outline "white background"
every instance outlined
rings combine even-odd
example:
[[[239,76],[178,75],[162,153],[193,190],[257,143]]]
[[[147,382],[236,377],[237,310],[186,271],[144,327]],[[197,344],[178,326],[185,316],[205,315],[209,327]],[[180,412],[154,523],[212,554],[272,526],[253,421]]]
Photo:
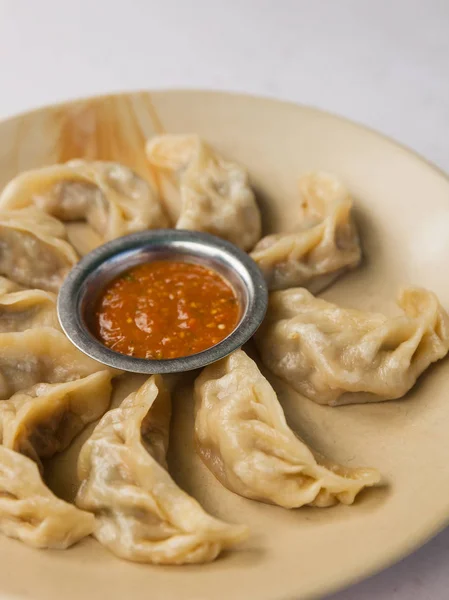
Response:
[[[182,87],[233,90],[273,96],[312,105],[343,115],[386,133],[412,148],[449,172],[449,0],[215,0],[76,0],[69,3],[62,0],[0,0],[0,118],[37,106],[74,97],[127,89]],[[449,529],[406,560],[369,580],[334,596],[332,600],[443,600],[449,597]]]

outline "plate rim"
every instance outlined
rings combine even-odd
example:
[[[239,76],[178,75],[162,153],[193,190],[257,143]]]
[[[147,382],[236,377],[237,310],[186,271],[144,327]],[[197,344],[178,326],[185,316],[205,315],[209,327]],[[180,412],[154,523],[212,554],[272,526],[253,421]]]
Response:
[[[394,137],[380,131],[362,122],[333,111],[288,99],[284,99],[268,94],[257,94],[250,92],[227,90],[218,88],[184,87],[162,87],[158,88],[141,88],[83,95],[45,104],[40,104],[32,108],[23,110],[0,118],[0,126],[7,122],[31,116],[49,109],[56,109],[88,101],[97,101],[126,96],[134,96],[146,93],[151,99],[153,95],[172,94],[185,94],[194,95],[199,94],[211,96],[224,96],[245,99],[258,102],[262,101],[272,104],[280,104],[330,118],[336,121],[342,121],[349,125],[386,141],[407,154],[414,157],[441,176],[449,183],[449,173],[419,152],[401,142]]]

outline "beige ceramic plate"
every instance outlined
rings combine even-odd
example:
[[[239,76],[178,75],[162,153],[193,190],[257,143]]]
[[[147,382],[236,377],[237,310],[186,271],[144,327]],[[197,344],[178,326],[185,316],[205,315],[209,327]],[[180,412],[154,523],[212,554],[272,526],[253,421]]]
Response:
[[[384,474],[387,486],[364,493],[353,507],[307,508],[290,511],[243,499],[221,487],[192,451],[191,376],[184,380],[176,396],[170,459],[171,470],[176,480],[215,516],[251,526],[252,536],[244,547],[208,565],[179,567],[142,566],[119,560],[90,539],[67,551],[37,551],[5,538],[0,539],[1,570],[0,597],[41,599],[174,600],[283,600],[321,596],[382,568],[415,549],[447,522],[449,515],[449,361],[442,361],[428,371],[404,400],[329,409],[302,398],[271,376],[292,427],[316,449],[343,464],[375,466]],[[325,293],[325,297],[351,307],[395,311],[393,301],[399,284],[413,283],[430,287],[449,308],[447,262],[449,255],[449,183],[443,175],[411,153],[379,135],[351,123],[311,109],[268,100],[217,93],[171,91],[100,98],[43,109],[0,123],[0,187],[22,170],[76,157],[118,160],[149,176],[142,148],[146,138],[159,131],[199,133],[223,153],[248,167],[264,213],[265,233],[293,227],[297,218],[297,178],[304,172],[317,169],[332,171],[345,181],[355,197],[366,260],[362,268],[345,277]],[[68,452],[47,465],[46,477],[56,492],[70,499],[75,491],[73,466],[80,440]],[[136,382],[135,377],[120,382],[115,397],[116,403]]]

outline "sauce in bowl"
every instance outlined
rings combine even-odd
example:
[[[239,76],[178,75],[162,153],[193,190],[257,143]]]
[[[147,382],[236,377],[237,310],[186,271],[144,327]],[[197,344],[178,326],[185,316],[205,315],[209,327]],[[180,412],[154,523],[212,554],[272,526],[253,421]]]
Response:
[[[174,260],[157,260],[133,267],[120,275],[105,286],[97,300],[93,322],[93,333],[106,346],[120,353],[139,358],[156,359],[169,359],[192,355],[212,347],[228,336],[236,327],[240,319],[240,305],[232,286],[216,271],[197,263]]]

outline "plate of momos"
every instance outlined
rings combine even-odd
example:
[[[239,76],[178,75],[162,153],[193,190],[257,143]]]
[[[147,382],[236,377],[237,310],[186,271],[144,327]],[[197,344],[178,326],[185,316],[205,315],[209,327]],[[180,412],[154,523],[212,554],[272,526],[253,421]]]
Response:
[[[315,110],[276,101],[215,92],[169,91],[100,97],[44,108],[0,123],[0,445],[0,546],[3,559],[1,597],[49,600],[64,590],[66,600],[103,597],[164,598],[259,600],[320,597],[397,561],[441,529],[448,520],[447,401],[449,394],[449,286],[444,275],[449,248],[449,182],[442,173],[388,139],[345,120]],[[208,232],[231,242],[250,255],[262,272],[269,290],[268,314],[252,340],[244,347],[199,371],[147,377],[113,370],[80,353],[64,335],[56,314],[57,293],[70,269],[93,248],[131,232],[171,228]]]

